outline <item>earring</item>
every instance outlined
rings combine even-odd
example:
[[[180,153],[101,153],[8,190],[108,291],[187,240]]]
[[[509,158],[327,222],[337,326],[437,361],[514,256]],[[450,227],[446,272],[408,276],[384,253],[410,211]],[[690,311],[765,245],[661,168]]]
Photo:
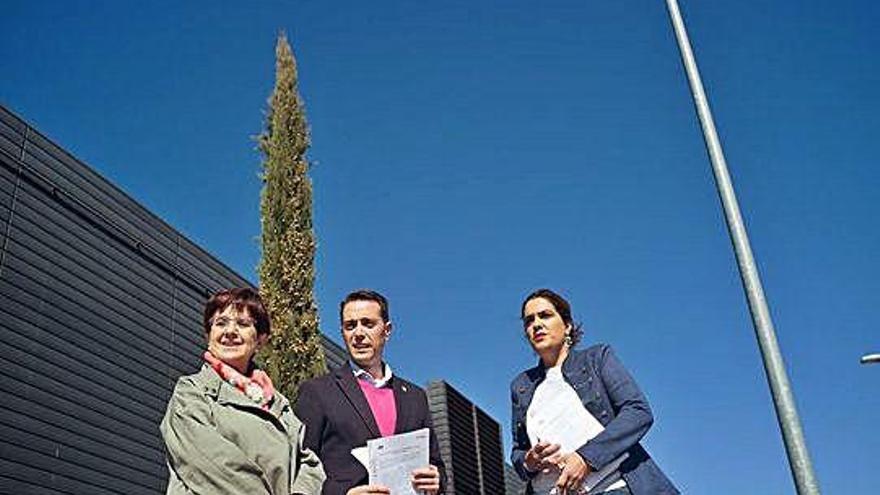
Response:
[[[564,343],[570,348],[573,344],[573,339],[570,332],[565,333]]]

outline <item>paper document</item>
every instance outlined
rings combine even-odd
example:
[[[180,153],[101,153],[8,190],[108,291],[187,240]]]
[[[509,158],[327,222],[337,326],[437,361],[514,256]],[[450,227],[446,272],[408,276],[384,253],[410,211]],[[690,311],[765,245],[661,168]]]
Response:
[[[545,381],[538,387],[526,414],[527,433],[532,446],[541,441],[559,444],[561,452],[567,454],[575,451],[605,430],[603,426],[583,405],[580,398],[572,387],[564,379],[559,368],[552,368],[547,370]],[[625,453],[593,472],[583,480],[581,493],[595,493],[606,488],[618,488],[626,486],[619,473],[619,466],[629,455]],[[553,469],[546,473],[538,473],[531,482],[535,494],[546,495],[555,493],[555,485],[560,474],[559,469]]]
[[[351,455],[357,459],[362,466],[363,466],[365,470],[369,470],[369,461],[368,459],[369,455],[368,450],[366,445],[354,448],[351,451]]]
[[[589,493],[593,490],[607,488],[621,478],[619,470],[620,465],[629,457],[629,453],[625,452],[618,457],[598,470],[591,473],[586,477],[582,483],[582,489],[585,493]]]
[[[590,494],[599,494],[613,484],[621,479],[619,468],[622,463],[630,456],[625,452],[617,458],[600,469],[592,472],[584,479],[576,492],[577,495]],[[549,495],[558,495],[559,492],[554,485],[548,492]]]
[[[390,489],[392,495],[418,495],[412,487],[410,480],[412,471],[429,465],[429,431],[426,427],[412,432],[374,439],[367,442],[369,483],[383,485]]]

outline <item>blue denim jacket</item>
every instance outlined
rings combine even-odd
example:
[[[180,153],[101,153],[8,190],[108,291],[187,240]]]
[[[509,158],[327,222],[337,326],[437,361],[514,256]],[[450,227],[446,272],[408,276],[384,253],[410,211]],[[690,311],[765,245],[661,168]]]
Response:
[[[633,495],[655,495],[678,494],[679,492],[657,466],[639,443],[653,423],[652,413],[644,395],[608,345],[598,344],[583,350],[572,350],[562,365],[562,373],[566,381],[573,387],[585,407],[606,429],[577,450],[578,454],[591,466],[598,468],[613,460],[624,452],[629,452],[629,457],[621,466],[621,473]],[[545,369],[540,362],[536,366],[521,373],[511,383],[513,446],[510,460],[518,473],[525,481],[534,476],[524,468],[524,456],[531,446],[525,424],[526,413],[536,389],[545,377]]]

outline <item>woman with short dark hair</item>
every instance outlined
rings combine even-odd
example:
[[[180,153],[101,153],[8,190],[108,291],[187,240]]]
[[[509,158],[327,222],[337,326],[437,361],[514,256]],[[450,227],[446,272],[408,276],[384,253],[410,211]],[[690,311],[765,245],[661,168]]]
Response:
[[[271,327],[268,314],[258,293],[251,288],[235,288],[216,293],[207,301],[203,318],[207,347],[202,368],[198,373],[181,377],[175,387],[160,428],[166,447],[170,474],[167,494],[213,494],[310,495],[320,493],[324,475],[320,461],[314,453],[302,446],[304,427],[295,416],[287,399],[275,389],[269,376],[255,366],[253,359],[257,351],[268,339]]]
[[[547,494],[551,493],[576,494],[588,489],[590,494],[621,495],[663,495],[679,493],[639,443],[653,422],[652,414],[644,395],[608,345],[598,344],[582,350],[574,349],[582,335],[582,327],[573,321],[570,303],[560,295],[548,289],[540,289],[527,296],[521,307],[521,316],[526,337],[539,358],[538,365],[521,373],[511,383],[513,445],[511,459],[516,471],[528,483],[529,493]]]

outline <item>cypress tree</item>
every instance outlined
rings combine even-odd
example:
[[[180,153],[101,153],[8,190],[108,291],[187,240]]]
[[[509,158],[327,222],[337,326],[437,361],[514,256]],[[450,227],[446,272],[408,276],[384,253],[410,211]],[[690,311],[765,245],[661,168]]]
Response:
[[[317,306],[314,295],[314,262],[316,246],[312,217],[312,185],[308,174],[309,164],[305,156],[310,143],[303,102],[298,92],[296,61],[285,35],[280,33],[276,45],[276,80],[274,89],[269,99],[264,132],[259,137],[259,147],[263,155],[262,170],[263,187],[261,197],[262,255],[258,269],[261,291],[273,322],[272,336],[261,357],[264,366],[279,390],[294,401],[298,384],[325,371],[325,365],[318,324]]]

